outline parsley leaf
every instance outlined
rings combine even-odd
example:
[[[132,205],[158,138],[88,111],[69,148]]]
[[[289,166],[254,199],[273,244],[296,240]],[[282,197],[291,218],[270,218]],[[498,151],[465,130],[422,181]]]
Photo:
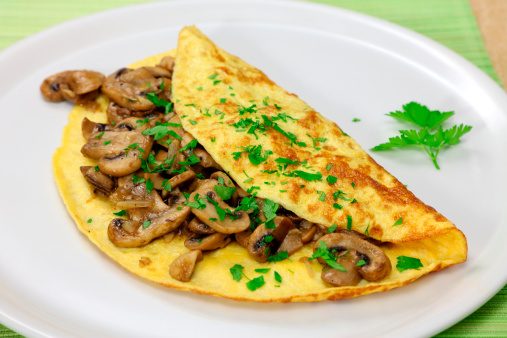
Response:
[[[170,135],[177,139],[182,140],[182,138],[174,131],[169,129],[168,127],[172,126],[173,127],[181,127],[181,124],[171,123],[167,122],[162,124],[160,122],[156,122],[156,126],[145,130],[142,133],[142,135],[149,136],[153,135],[154,136],[154,140],[158,140],[163,138],[168,135]]]
[[[155,106],[164,108],[164,114],[166,114],[173,111],[173,106],[172,102],[170,102],[158,97],[155,93],[147,93],[146,95],[147,99],[155,105]]]
[[[277,215],[276,216],[276,212],[278,209],[279,205],[271,200],[266,198],[264,201],[264,205],[262,209],[264,214],[266,218],[265,225],[266,228],[270,228],[272,229],[276,227],[273,221],[273,220]]]
[[[419,270],[423,265],[420,260],[420,259],[415,258],[406,256],[401,256],[397,257],[397,263],[396,267],[399,272],[402,272],[409,269],[414,269]]]
[[[403,217],[400,217],[393,225],[393,226],[397,226],[402,224],[403,222]]]
[[[375,151],[386,150],[394,148],[410,146],[418,146],[424,150],[431,159],[436,168],[440,169],[436,159],[441,149],[445,146],[450,146],[460,144],[460,138],[471,130],[472,126],[462,124],[453,126],[452,128],[443,130],[441,124],[455,114],[451,112],[430,111],[427,107],[415,102],[411,102],[403,106],[403,111],[392,112],[387,115],[403,121],[410,122],[422,128],[418,130],[411,129],[407,130],[399,130],[401,135],[389,138],[389,142],[379,144],[371,149]],[[431,133],[431,130],[438,127],[436,133]]]
[[[226,200],[230,199],[236,190],[236,188],[235,187],[231,187],[219,185],[215,185],[214,188],[214,189],[222,200],[226,201]]]
[[[280,274],[276,271],[274,271],[274,277],[277,282],[280,283],[282,282],[282,278]]]
[[[244,267],[238,264],[235,264],[231,269],[230,267],[230,271],[232,275],[234,280],[238,282],[242,279],[243,275],[243,271]]]
[[[254,291],[263,286],[265,283],[263,276],[259,276],[259,277],[253,279],[246,283],[247,288],[251,291]]]
[[[268,262],[276,262],[281,261],[288,258],[289,256],[287,251],[283,251],[268,257]]]
[[[346,272],[347,271],[345,267],[337,262],[337,257],[335,257],[335,255],[330,252],[325,242],[321,240],[320,242],[319,240],[319,246],[318,248],[308,260],[312,260],[320,257],[321,258],[330,266],[335,269]]]

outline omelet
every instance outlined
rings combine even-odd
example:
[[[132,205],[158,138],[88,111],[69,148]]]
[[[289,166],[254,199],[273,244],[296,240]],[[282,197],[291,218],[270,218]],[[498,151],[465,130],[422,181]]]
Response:
[[[329,268],[314,256],[320,241],[311,241],[285,259],[258,262],[238,241],[232,241],[222,248],[202,253],[202,260],[196,263],[190,280],[183,281],[173,278],[169,272],[171,265],[189,249],[185,246],[186,237],[179,235],[163,236],[139,247],[121,247],[112,242],[107,230],[119,209],[111,199],[96,194],[93,187],[85,180],[79,167],[97,167],[97,161],[83,156],[81,150],[86,141],[81,134],[81,124],[84,118],[107,124],[108,97],[102,94],[96,99],[97,106],[92,109],[77,104],[70,114],[69,123],[65,128],[61,147],[56,151],[53,160],[55,178],[63,200],[80,231],[101,250],[129,271],[155,283],[177,289],[243,301],[266,302],[310,302],[351,298],[375,292],[381,292],[405,285],[428,273],[465,261],[467,257],[466,237],[453,224],[433,208],[423,203],[400,182],[372,159],[362,148],[335,123],[325,118],[303,101],[274,83],[261,71],[218,47],[194,26],[183,28],[180,33],[177,49],[133,64],[130,68],[156,65],[163,56],[171,55],[176,57],[171,87],[171,100],[185,132],[191,135],[241,191],[252,194],[302,219],[320,226],[328,236],[341,229],[349,230],[375,242],[393,267],[380,280],[370,281],[361,278],[356,285],[334,286],[323,280],[320,275]],[[361,254],[354,264],[359,269],[370,260]],[[189,205],[195,200],[187,196]]]

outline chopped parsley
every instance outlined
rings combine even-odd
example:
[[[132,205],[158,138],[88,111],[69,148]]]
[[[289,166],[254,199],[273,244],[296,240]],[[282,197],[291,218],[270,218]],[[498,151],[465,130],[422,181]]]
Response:
[[[402,224],[403,222],[403,217],[400,217],[393,225],[393,226],[397,226]]]
[[[344,271],[345,272],[347,271],[345,267],[337,262],[337,257],[335,257],[335,255],[330,252],[326,244],[323,240],[319,240],[319,246],[318,248],[309,259],[310,260],[316,259],[317,258],[321,258],[331,267],[340,271]]]
[[[251,291],[254,291],[263,286],[265,283],[263,276],[259,276],[259,277],[253,279],[246,283],[247,288]]]
[[[397,263],[396,267],[399,272],[402,272],[406,270],[411,269],[419,270],[423,265],[420,260],[421,259],[405,256],[400,256],[398,257],[397,258]]]
[[[244,267],[238,264],[235,264],[231,269],[230,267],[230,271],[232,275],[234,280],[238,282],[241,280],[244,274],[243,271]]]

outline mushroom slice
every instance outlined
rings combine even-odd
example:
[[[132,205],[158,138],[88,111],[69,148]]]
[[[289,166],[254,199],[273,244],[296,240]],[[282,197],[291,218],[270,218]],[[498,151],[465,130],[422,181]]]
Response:
[[[152,110],[156,108],[155,104],[150,101],[147,97],[146,93],[154,93],[158,94],[160,91],[159,87],[162,83],[162,80],[154,77],[149,71],[144,68],[130,69],[126,68],[122,68],[106,78],[102,87],[102,92],[119,105],[128,109],[138,111],[143,111]]]
[[[266,262],[271,254],[271,252],[275,252],[287,235],[287,234],[294,226],[292,222],[289,218],[281,216],[276,216],[273,221],[275,228],[266,228],[264,223],[258,226],[253,232],[248,241],[247,250],[254,259],[259,262]]]
[[[118,131],[132,131],[137,130],[135,131],[141,132],[149,128],[150,124],[137,117],[132,116],[134,117],[128,117],[116,123],[113,130]]]
[[[98,171],[92,166],[81,166],[80,169],[81,172],[87,181],[96,188],[102,192],[107,195],[111,194],[114,190],[115,186],[115,182],[111,176],[103,174],[102,172]]]
[[[106,109],[106,113],[108,117],[108,121],[111,123],[118,123],[123,120],[130,117],[135,117],[139,119],[143,119],[155,114],[156,114],[155,110],[139,111],[133,111],[127,108],[121,106],[117,104],[113,101],[110,101],[108,108]]]
[[[314,252],[318,249],[320,241],[324,241],[330,251],[335,250],[338,252],[349,251],[348,255],[355,257],[356,261],[364,260],[365,264],[358,267],[354,265],[354,267],[362,277],[368,281],[373,282],[378,281],[386,277],[390,273],[392,268],[390,260],[380,248],[371,243],[356,236],[343,233],[331,233],[323,236],[314,246]],[[319,258],[320,263],[325,263],[322,259]]]
[[[235,239],[238,244],[245,248],[247,248],[251,234],[253,233],[253,229],[249,228],[248,229],[238,233],[235,233]]]
[[[299,223],[298,227],[302,234],[302,242],[305,244],[311,241],[314,237],[319,227],[315,224],[306,220],[304,220],[300,223]]]
[[[209,250],[213,250],[225,247],[227,245],[232,241],[228,234],[218,233],[213,234],[204,236],[203,235],[195,234],[188,238],[184,243],[185,247],[186,247],[192,250],[200,250],[204,251]]]
[[[301,231],[295,228],[294,228],[290,230],[289,230],[287,234],[280,245],[280,246],[277,251],[277,253],[284,252],[282,251],[288,252],[289,256],[303,247],[302,236],[302,235]]]
[[[140,156],[144,159],[148,156],[154,140],[148,136],[144,136],[140,132],[134,131],[121,132],[115,131],[106,131],[96,134],[92,134],[89,138],[86,144],[82,147],[81,151],[83,155],[90,158],[99,160],[98,166],[101,172],[116,177],[124,176],[133,173],[141,167],[142,162]]]
[[[235,211],[227,204],[226,204],[213,188],[217,185],[217,181],[210,179],[202,181],[195,191],[189,196],[189,201],[198,205],[192,208],[192,212],[203,222],[216,231],[219,232],[228,234],[240,232],[246,230],[250,225],[250,219],[247,213],[241,210]],[[226,216],[225,213],[233,213],[233,218]],[[221,211],[221,215],[217,213]]]
[[[221,166],[214,160],[208,152],[202,149],[198,148],[197,148],[195,149],[194,149],[193,153],[196,157],[200,159],[200,160],[199,164],[203,166],[205,168],[214,168],[218,170],[223,170]]]
[[[95,134],[97,134],[104,131],[108,131],[112,130],[111,126],[108,124],[100,123],[96,123],[91,121],[87,118],[85,117],[82,122],[81,126],[83,137],[87,140],[89,139],[90,135]]]
[[[202,260],[202,250],[193,250],[183,254],[174,260],[171,264],[169,268],[169,273],[173,278],[182,282],[187,282],[190,280],[195,268],[196,263]]]
[[[85,70],[76,70],[74,71],[66,71],[55,74],[45,79],[41,85],[40,90],[46,100],[56,102],[67,100],[78,103],[82,103],[94,99],[98,94],[98,90],[102,85],[105,78],[103,74],[97,72]]]
[[[162,58],[157,66],[166,68],[168,70],[172,73],[174,66],[175,62],[175,58],[171,56],[166,56]]]
[[[199,220],[200,219],[196,217],[195,216],[189,224],[188,223],[188,228],[193,232],[197,234],[203,234],[207,235],[216,233],[216,231],[212,229],[208,226]]]
[[[129,248],[142,246],[148,244],[154,239],[164,235],[178,228],[186,219],[190,214],[190,208],[179,203],[158,213],[150,213],[150,208],[139,208],[149,210],[136,210],[141,213],[146,217],[136,217],[138,220],[133,220],[132,214],[130,220],[118,219],[113,219],[109,225],[108,230],[108,237],[115,246],[120,247]],[[136,223],[136,230],[130,233],[124,230],[124,223]],[[157,195],[158,199],[161,199],[155,191],[151,191],[151,194]],[[159,205],[162,201],[156,201],[155,206]],[[133,209],[129,213],[137,211]],[[126,224],[125,226],[131,226],[131,224]],[[184,198],[180,200],[183,202]]]
[[[328,267],[324,268],[321,274],[321,279],[326,282],[334,286],[340,287],[345,286],[355,286],[360,282],[362,278],[356,266],[356,265],[359,260],[358,258],[348,254],[344,256],[337,259],[337,263],[341,264],[345,269],[347,271],[343,271]]]

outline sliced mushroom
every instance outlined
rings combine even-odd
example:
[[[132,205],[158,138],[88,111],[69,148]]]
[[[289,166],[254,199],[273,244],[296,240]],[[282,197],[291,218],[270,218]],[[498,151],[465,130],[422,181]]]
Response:
[[[250,227],[246,230],[238,233],[233,234],[235,235],[235,239],[238,244],[245,248],[249,247],[248,246],[249,241],[250,237],[253,232],[253,231]]]
[[[156,114],[155,110],[138,111],[134,111],[124,107],[122,107],[113,101],[111,101],[106,111],[107,116],[110,123],[117,123],[127,118],[131,117],[135,117],[139,119],[143,119],[148,117],[148,116]]]
[[[210,179],[202,181],[195,191],[190,196],[188,201],[193,202],[199,201],[199,203],[205,207],[192,207],[192,212],[203,222],[213,229],[218,232],[229,234],[243,231],[250,226],[250,219],[247,213],[241,210],[235,211],[232,219],[226,215],[222,220],[217,211],[217,208],[232,213],[234,209],[233,209],[221,199],[214,189],[217,184],[217,181]]]
[[[311,241],[314,237],[319,227],[315,224],[306,220],[303,220],[303,221],[299,223],[298,227],[301,232],[302,236],[302,242],[305,244]]]
[[[289,256],[299,250],[303,247],[302,236],[301,231],[295,228],[294,228],[290,230],[289,231],[278,248],[277,253],[284,252],[288,252]]]
[[[88,140],[91,134],[97,134],[104,131],[108,131],[112,130],[111,126],[108,124],[92,122],[87,118],[85,117],[82,122],[81,126],[82,132],[84,139]]]
[[[198,148],[195,148],[193,152],[196,157],[200,159],[200,160],[199,164],[203,166],[205,168],[214,168],[218,170],[223,170],[221,166],[214,160],[208,152],[202,149]]]
[[[356,270],[365,280],[372,282],[378,281],[386,277],[390,273],[392,268],[390,260],[380,248],[356,236],[343,233],[331,233],[323,236],[314,246],[314,250],[318,249],[320,241],[323,241],[331,252],[336,251],[335,255],[349,251],[345,256],[350,256],[349,260],[357,262],[364,259],[365,264],[357,267],[354,262],[352,269],[346,269],[349,274],[357,273],[349,270]],[[333,278],[342,274],[334,273]],[[350,280],[357,280],[350,275],[346,278],[353,278]],[[344,282],[335,281],[342,286]],[[319,257],[319,262],[326,263]]]
[[[157,94],[161,91],[159,87],[162,85],[163,80],[159,78],[155,78],[145,67],[134,69],[123,68],[110,75],[106,78],[102,87],[102,92],[119,105],[128,109],[138,111],[143,111],[152,110],[156,108],[155,104],[150,101],[147,97],[148,92]]]
[[[205,235],[195,234],[188,238],[184,243],[185,247],[186,247],[192,250],[203,250],[201,251],[215,250],[224,247],[230,243],[231,239],[228,234],[219,233],[215,233],[210,235]]]
[[[89,183],[105,194],[108,195],[114,191],[115,185],[114,179],[110,176],[104,174],[98,170],[97,170],[92,166],[81,166],[80,169],[81,172]]]
[[[357,256],[346,254],[346,255],[337,259],[337,263],[342,265],[347,271],[343,271],[328,267],[324,268],[321,274],[321,279],[326,282],[334,286],[340,287],[345,286],[352,286],[356,285],[361,281],[362,277],[357,269],[356,265],[359,260]]]
[[[172,262],[169,268],[169,273],[173,278],[182,282],[189,282],[194,271],[196,263],[202,260],[202,250],[192,250],[180,256]]]
[[[216,231],[212,229],[208,226],[199,220],[200,219],[196,217],[195,216],[189,224],[188,223],[188,228],[193,232],[197,234],[205,234],[207,235],[216,233]]]
[[[163,67],[170,71],[172,74],[173,68],[174,70],[175,58],[171,56],[166,56],[162,58],[158,65],[159,67]]]
[[[251,235],[248,242],[247,249],[250,255],[258,262],[266,262],[273,251],[276,251],[287,235],[287,234],[294,226],[288,217],[278,216],[273,219],[273,222],[276,228],[266,228],[264,223],[258,226]]]
[[[152,190],[150,195],[156,200],[153,207],[134,209],[129,210],[130,220],[118,219],[113,219],[109,225],[108,230],[108,237],[115,246],[129,248],[142,246],[148,244],[154,239],[164,235],[178,228],[186,219],[190,214],[190,208],[183,205],[184,197],[179,198],[179,202],[170,207],[164,204],[155,190]],[[123,227],[134,227],[135,231],[127,232]]]
[[[56,102],[67,100],[78,103],[82,103],[94,99],[98,94],[98,90],[102,85],[105,78],[103,74],[97,72],[85,70],[77,70],[75,71],[67,71],[58,73],[45,79],[41,85],[40,90],[46,100]]]
[[[142,135],[140,132],[134,131],[121,132],[115,131],[107,131],[96,134],[92,134],[85,145],[81,149],[82,154],[90,158],[99,160],[98,167],[102,173],[116,177],[124,176],[132,173],[139,169],[142,163],[141,158],[145,159],[149,155],[153,142],[151,137]]]

